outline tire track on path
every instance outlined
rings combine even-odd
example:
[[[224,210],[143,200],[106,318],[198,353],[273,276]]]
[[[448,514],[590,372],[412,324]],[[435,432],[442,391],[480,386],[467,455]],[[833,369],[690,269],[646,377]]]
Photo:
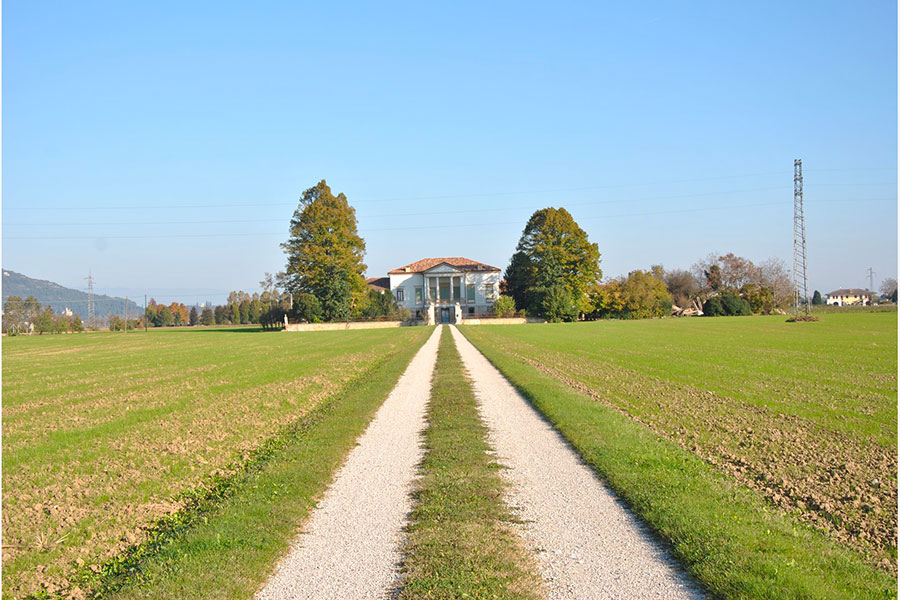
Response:
[[[662,548],[565,441],[465,337],[452,325],[451,330],[464,364],[471,378],[482,416],[489,430],[489,439],[511,485],[506,497],[517,516],[523,520],[522,531],[527,543],[535,549],[550,598],[634,598],[697,599],[705,596],[682,572]]]
[[[410,492],[423,452],[421,440],[441,329],[436,329],[410,363],[335,477],[285,558],[278,565],[265,587],[256,596],[257,600],[352,598],[385,598],[397,584],[403,529],[412,506]]]

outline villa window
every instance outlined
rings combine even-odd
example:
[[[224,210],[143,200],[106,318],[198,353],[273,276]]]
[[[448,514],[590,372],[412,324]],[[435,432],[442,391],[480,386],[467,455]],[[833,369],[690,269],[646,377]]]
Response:
[[[453,300],[455,301],[459,301],[461,297],[460,292],[460,287],[459,283],[454,283],[453,288]]]
[[[398,303],[400,303],[404,302],[404,290],[402,287],[398,287],[395,292]]]
[[[485,294],[486,298],[489,302],[493,300],[494,298],[494,289],[493,291],[494,285],[492,284],[485,284]]]
[[[418,304],[422,304],[424,300],[423,291],[423,286],[416,286],[415,289],[415,303]]]
[[[475,304],[475,284],[466,284],[466,302],[470,304]]]

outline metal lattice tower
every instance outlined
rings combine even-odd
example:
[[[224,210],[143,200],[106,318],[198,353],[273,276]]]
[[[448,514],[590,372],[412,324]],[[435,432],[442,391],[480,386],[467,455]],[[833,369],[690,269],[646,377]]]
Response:
[[[95,308],[94,303],[94,299],[93,288],[94,280],[92,276],[90,269],[89,271],[89,275],[86,279],[88,283],[88,305],[87,309],[88,315],[88,323],[92,323],[94,319]]]
[[[869,267],[867,273],[869,280],[869,290],[873,292],[874,292],[874,279],[875,273],[872,267]]]
[[[805,314],[810,315],[807,270],[807,247],[806,243],[803,192],[802,159],[795,159],[794,164],[794,242],[793,265],[794,303],[794,313],[800,315],[802,305],[805,309]]]

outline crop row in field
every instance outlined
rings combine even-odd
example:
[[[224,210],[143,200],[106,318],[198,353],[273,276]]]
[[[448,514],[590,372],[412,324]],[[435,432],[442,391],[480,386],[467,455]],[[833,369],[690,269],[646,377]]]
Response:
[[[423,332],[412,329],[329,333],[318,337],[239,330],[192,330],[7,339],[3,345],[3,581],[5,593],[14,596],[60,588],[71,569],[103,561],[142,540],[144,524],[180,508],[179,494],[196,486],[212,473],[223,474],[267,439],[373,368],[380,360],[424,339]]]

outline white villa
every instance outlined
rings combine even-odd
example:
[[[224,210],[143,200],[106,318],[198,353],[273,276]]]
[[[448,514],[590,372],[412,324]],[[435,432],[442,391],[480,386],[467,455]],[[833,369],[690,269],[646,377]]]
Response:
[[[462,257],[446,257],[442,258],[425,258],[405,266],[389,271],[389,288],[396,298],[400,306],[408,309],[427,324],[440,323],[461,323],[462,319],[492,313],[494,300],[499,296],[501,273],[499,268]]]

